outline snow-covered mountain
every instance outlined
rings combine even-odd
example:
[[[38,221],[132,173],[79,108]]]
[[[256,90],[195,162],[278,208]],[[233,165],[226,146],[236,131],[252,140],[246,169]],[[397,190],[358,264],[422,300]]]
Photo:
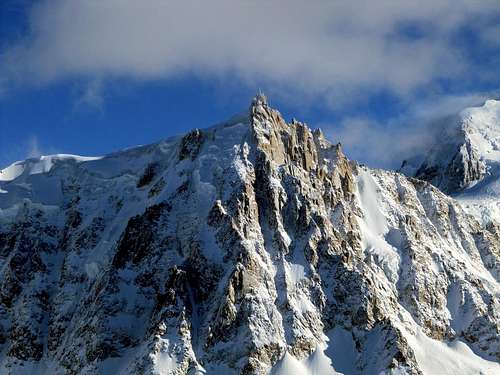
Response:
[[[466,210],[473,214],[486,224],[493,220],[500,221],[500,101],[494,100],[487,100],[482,106],[467,108],[457,115],[444,120],[445,125],[442,134],[436,139],[438,140],[428,153],[422,164],[417,168],[412,167],[411,163],[403,163],[402,172],[430,182],[460,201]]]
[[[429,183],[389,171],[367,169],[345,158],[339,145],[329,143],[319,130],[313,131],[299,121],[287,124],[262,96],[255,97],[248,112],[209,129],[193,131],[183,136],[97,158],[87,158],[65,155],[37,158],[14,164],[0,173],[0,374],[355,374],[500,374],[500,227],[494,222],[485,227],[456,202]]]

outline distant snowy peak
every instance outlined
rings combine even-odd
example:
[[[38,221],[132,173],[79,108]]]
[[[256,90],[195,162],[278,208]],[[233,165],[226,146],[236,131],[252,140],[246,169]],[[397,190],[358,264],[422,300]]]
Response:
[[[458,193],[482,180],[492,172],[492,164],[500,163],[500,101],[488,100],[483,106],[467,108],[458,114],[447,119],[437,141],[425,157],[423,162],[416,167],[405,161],[402,166],[401,171],[406,174],[428,181],[447,193]]]
[[[21,161],[16,162],[5,168],[0,170],[0,181],[12,181],[24,175],[31,175],[43,173],[48,173],[56,163],[63,161],[78,163],[85,161],[97,160],[101,157],[85,157],[76,155],[64,154],[57,154],[55,155],[43,156],[31,158]]]
[[[478,153],[482,160],[496,162],[500,162],[500,101],[494,100],[487,100],[482,107],[474,107],[466,109],[460,113],[463,120],[463,127],[472,145]]]
[[[400,172],[429,182],[446,193],[450,194],[459,201],[466,211],[473,215],[484,224],[500,221],[500,100],[487,100],[482,106],[467,108],[454,116],[445,118],[438,122],[442,128],[436,141],[425,156],[418,162],[405,161],[402,165]]]

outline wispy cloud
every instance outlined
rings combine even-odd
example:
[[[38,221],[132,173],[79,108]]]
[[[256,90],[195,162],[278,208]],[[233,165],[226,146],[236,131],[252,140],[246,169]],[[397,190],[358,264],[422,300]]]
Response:
[[[39,157],[43,155],[42,151],[40,148],[38,137],[33,135],[28,140],[26,146],[26,158],[35,158]]]
[[[350,100],[371,90],[390,90],[400,95],[407,95],[437,79],[477,80],[473,61],[467,58],[453,37],[464,28],[475,23],[475,33],[480,34],[491,44],[498,46],[500,41],[494,38],[497,31],[489,20],[500,12],[498,0],[473,1],[461,0],[427,0],[415,2],[374,1],[358,0],[346,2],[263,1],[241,2],[218,0],[207,2],[189,1],[158,1],[139,2],[130,0],[97,1],[53,0],[39,2],[30,12],[30,33],[25,39],[3,52],[0,58],[0,80],[5,88],[21,84],[44,84],[70,77],[125,77],[148,80],[173,78],[185,74],[216,78],[227,77],[254,85],[264,82],[285,92],[292,92],[307,96],[326,98],[327,102],[335,106],[347,96]],[[81,101],[98,107],[103,103],[96,86],[91,88]]]
[[[430,146],[443,141],[438,138],[445,127],[454,126],[458,113],[468,107],[482,105],[486,99],[498,96],[498,92],[489,92],[482,94],[474,94],[454,95],[435,97],[412,106],[409,111],[386,122],[381,122],[365,117],[351,117],[345,118],[338,124],[323,124],[322,126],[331,139],[342,143],[348,156],[356,160],[376,167],[393,169],[400,167],[402,161],[422,156],[428,150]]]
[[[59,152],[55,147],[49,146],[40,141],[39,137],[33,134],[25,139],[15,143],[2,143],[2,147],[0,149],[0,168],[5,167],[13,162],[33,158],[37,158],[43,155],[55,154]]]
[[[428,145],[432,139],[432,135],[426,132],[421,131],[424,126],[392,126],[389,124],[383,124],[367,118],[358,118],[357,117],[344,119],[338,126],[325,126],[325,131],[331,140],[341,142],[346,153],[350,158],[362,163],[365,163],[371,166],[385,168],[398,168],[404,160],[419,154],[425,145]]]
[[[101,79],[96,78],[87,82],[81,87],[78,88],[77,97],[74,108],[75,110],[82,109],[89,109],[93,110],[102,111],[103,109],[104,102],[103,83]]]

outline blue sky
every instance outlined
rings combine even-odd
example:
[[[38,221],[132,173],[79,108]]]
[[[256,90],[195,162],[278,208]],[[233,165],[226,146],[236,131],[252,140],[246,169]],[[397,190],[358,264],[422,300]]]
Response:
[[[252,96],[260,89],[268,95],[271,103],[289,119],[293,117],[323,129],[331,140],[342,142],[350,156],[375,166],[394,167],[404,158],[418,151],[428,135],[424,124],[430,118],[447,114],[469,105],[477,105],[486,97],[496,96],[500,85],[500,3],[496,1],[423,1],[419,3],[378,1],[324,2],[278,1],[274,2],[220,1],[202,3],[187,1],[151,2],[119,1],[5,0],[0,3],[0,167],[17,160],[42,154],[67,153],[98,155],[139,144],[149,143],[193,128],[209,126],[246,109]]]

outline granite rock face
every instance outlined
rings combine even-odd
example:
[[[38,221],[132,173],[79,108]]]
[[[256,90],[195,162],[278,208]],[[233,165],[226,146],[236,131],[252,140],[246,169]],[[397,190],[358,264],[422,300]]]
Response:
[[[260,94],[252,101],[249,111],[222,124],[152,145],[92,159],[61,155],[17,163],[0,173],[0,300],[0,372],[8,374],[337,374],[395,374],[474,373],[500,370],[500,341],[499,261],[500,231],[494,224],[486,227],[464,212],[460,205],[428,183],[393,172],[368,169],[346,159],[341,148],[300,122],[287,123]]]

